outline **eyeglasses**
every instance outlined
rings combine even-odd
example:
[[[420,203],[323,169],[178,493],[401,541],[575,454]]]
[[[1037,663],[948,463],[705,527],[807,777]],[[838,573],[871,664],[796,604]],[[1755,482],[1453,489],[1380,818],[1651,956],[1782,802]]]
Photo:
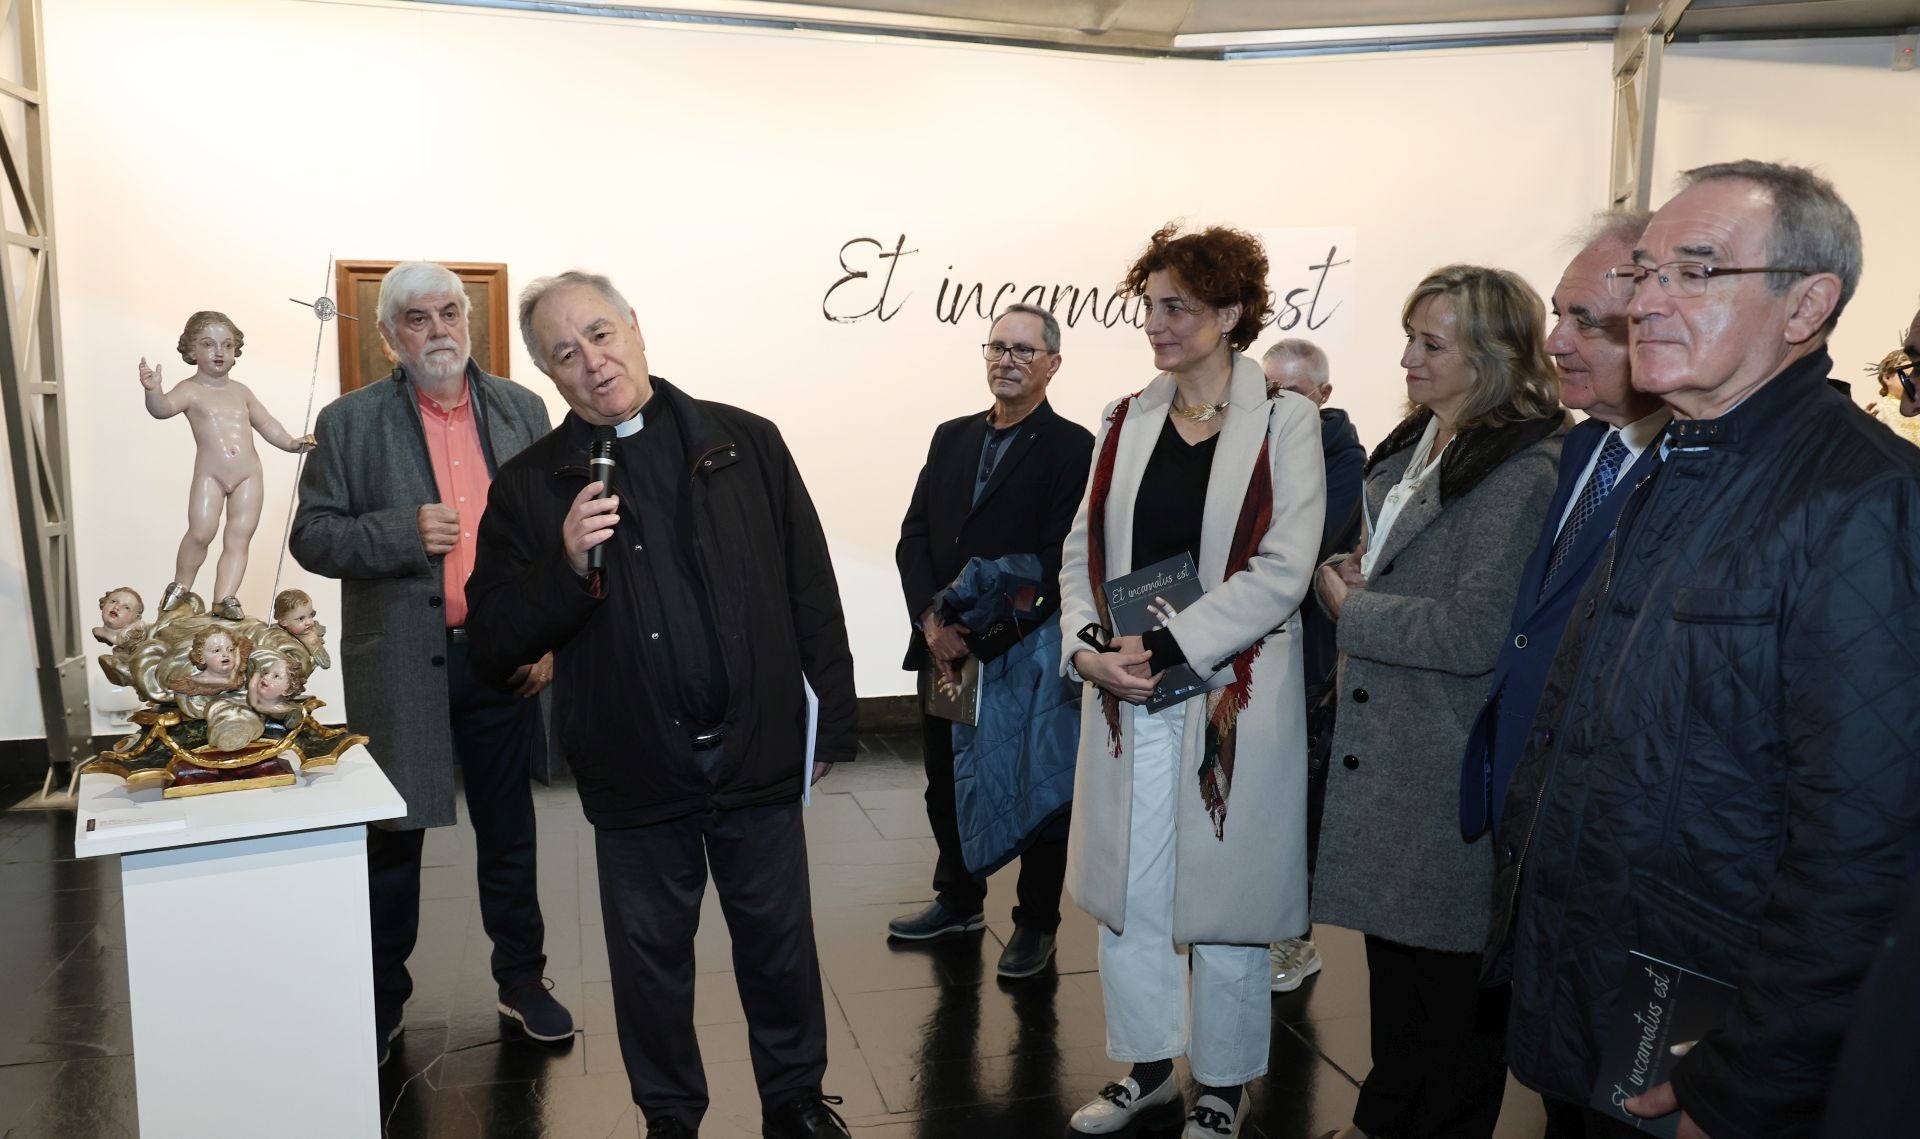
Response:
[[[1891,373],[1898,381],[1909,403],[1920,402],[1920,396],[1916,396],[1916,362],[1910,356],[1905,364],[1892,369]]]
[[[1036,354],[1041,350],[1034,347],[1023,345],[1007,345],[996,341],[981,345],[984,358],[989,362],[997,362],[1009,354],[1016,363],[1025,364],[1032,362]]]
[[[1655,277],[1664,291],[1671,297],[1690,298],[1704,295],[1708,280],[1714,277],[1756,273],[1784,273],[1809,276],[1815,270],[1785,267],[1728,267],[1712,266],[1696,261],[1674,261],[1650,268],[1636,264],[1617,266],[1606,274],[1609,293],[1617,299],[1630,300],[1641,282],[1649,276]]]

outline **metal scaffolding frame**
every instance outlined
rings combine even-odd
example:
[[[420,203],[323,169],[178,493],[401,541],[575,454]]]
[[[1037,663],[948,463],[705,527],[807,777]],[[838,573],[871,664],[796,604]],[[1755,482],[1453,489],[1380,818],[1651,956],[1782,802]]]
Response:
[[[1609,190],[1610,204],[1645,209],[1650,203],[1659,85],[1665,47],[1692,0],[1629,0],[1615,35],[1612,139]]]
[[[0,0],[0,25],[17,19],[20,75],[0,75],[0,107],[19,106],[25,125],[19,136],[7,124],[12,115],[0,115],[0,170],[5,177],[0,245],[0,399],[4,402],[14,490],[21,533],[38,686],[45,725],[48,766],[39,802],[61,803],[72,767],[88,749],[92,732],[77,584],[65,396],[61,359],[44,74],[43,0]]]

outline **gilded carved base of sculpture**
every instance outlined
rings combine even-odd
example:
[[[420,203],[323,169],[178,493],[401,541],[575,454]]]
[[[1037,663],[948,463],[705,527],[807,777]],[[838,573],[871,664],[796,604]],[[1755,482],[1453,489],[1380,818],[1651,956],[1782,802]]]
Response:
[[[159,787],[166,799],[297,783],[297,772],[333,765],[346,750],[369,739],[345,727],[322,724],[313,715],[325,702],[299,693],[312,669],[330,664],[307,595],[289,590],[275,601],[283,621],[271,625],[250,617],[231,620],[206,613],[197,596],[185,592],[149,631],[143,624],[109,641],[115,650],[99,659],[104,673],[121,683],[131,683],[149,705],[130,716],[137,730],[75,770],[75,776],[97,773],[121,776],[131,792]],[[139,618],[138,595],[123,588],[103,597],[103,619],[109,627]],[[124,605],[107,616],[109,602]]]

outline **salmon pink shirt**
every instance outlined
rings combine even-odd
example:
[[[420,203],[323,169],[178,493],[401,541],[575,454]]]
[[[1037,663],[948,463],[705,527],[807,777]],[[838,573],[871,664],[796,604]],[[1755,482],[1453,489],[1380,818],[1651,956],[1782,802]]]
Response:
[[[470,380],[453,407],[445,409],[415,388],[423,429],[440,501],[458,511],[460,533],[455,545],[443,558],[444,607],[447,627],[464,626],[467,614],[466,585],[475,568],[475,537],[487,500],[491,479],[473,415]]]

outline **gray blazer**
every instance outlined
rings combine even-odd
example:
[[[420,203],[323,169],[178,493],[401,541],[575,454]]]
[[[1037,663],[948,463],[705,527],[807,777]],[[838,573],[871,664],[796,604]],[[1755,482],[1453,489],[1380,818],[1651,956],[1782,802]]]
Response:
[[[371,738],[369,750],[409,806],[407,816],[375,825],[402,831],[455,823],[455,763],[449,718],[442,558],[428,558],[418,532],[418,507],[439,500],[413,388],[398,370],[390,377],[343,396],[320,411],[314,431],[320,444],[305,464],[288,548],[308,571],[342,581],[341,656],[348,722]],[[551,429],[543,400],[519,384],[486,374],[470,363],[468,370],[490,471]]]
[[[1415,947],[1460,952],[1479,950],[1488,924],[1493,861],[1486,842],[1463,842],[1458,824],[1459,764],[1467,735],[1484,699],[1520,581],[1555,487],[1564,427],[1507,458],[1443,510],[1436,479],[1401,511],[1380,551],[1367,587],[1349,594],[1336,627],[1342,654],[1338,708],[1312,898],[1313,918]],[[1373,519],[1414,455],[1411,447],[1377,461],[1364,486],[1368,517]]]

